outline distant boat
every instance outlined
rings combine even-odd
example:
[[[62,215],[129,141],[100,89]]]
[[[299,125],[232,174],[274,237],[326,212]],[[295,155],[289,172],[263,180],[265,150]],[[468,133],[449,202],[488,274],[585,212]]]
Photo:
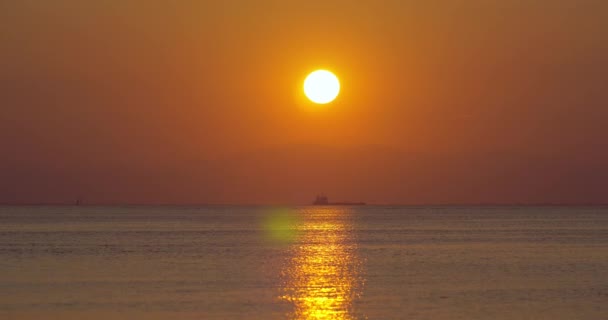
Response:
[[[352,206],[357,206],[366,205],[366,203],[364,202],[329,202],[328,198],[326,195],[322,194],[317,196],[315,200],[312,204],[315,205],[333,205]]]

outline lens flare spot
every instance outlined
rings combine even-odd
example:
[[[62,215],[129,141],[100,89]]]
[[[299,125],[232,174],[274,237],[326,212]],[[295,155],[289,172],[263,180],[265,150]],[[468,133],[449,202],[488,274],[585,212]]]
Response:
[[[297,234],[297,230],[298,220],[297,215],[290,210],[286,209],[279,209],[272,211],[265,216],[263,222],[263,227],[267,239],[275,243],[282,244],[287,244],[293,242]]]

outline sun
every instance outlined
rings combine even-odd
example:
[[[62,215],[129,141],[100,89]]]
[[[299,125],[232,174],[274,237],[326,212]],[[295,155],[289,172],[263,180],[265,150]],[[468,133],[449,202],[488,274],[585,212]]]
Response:
[[[340,84],[339,80],[332,72],[325,70],[316,70],[307,76],[306,80],[304,82],[304,92],[307,98],[313,102],[319,104],[326,104],[335,100],[340,92]]]

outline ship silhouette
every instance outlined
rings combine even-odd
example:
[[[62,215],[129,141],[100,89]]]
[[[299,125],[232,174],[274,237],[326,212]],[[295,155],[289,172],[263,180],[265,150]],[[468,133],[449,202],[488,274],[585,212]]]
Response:
[[[330,202],[327,196],[323,194],[317,195],[315,201],[311,204],[316,205],[330,205],[355,206],[366,205],[366,203],[364,202]]]

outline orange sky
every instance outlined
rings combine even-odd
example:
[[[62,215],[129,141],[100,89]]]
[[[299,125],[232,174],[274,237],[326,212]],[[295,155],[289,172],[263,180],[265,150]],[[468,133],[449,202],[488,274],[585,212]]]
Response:
[[[608,202],[608,89],[608,2],[601,0],[552,0],[516,1],[479,0],[389,1],[159,1],[93,1],[59,0],[48,2],[25,0],[0,3],[0,18],[4,26],[0,32],[0,171],[0,202],[69,201],[79,195],[91,202],[194,203],[306,203],[320,190],[337,200],[359,200],[380,203],[471,203]],[[336,102],[314,113],[300,90],[306,73],[321,67],[334,71],[342,81],[342,93]]]

